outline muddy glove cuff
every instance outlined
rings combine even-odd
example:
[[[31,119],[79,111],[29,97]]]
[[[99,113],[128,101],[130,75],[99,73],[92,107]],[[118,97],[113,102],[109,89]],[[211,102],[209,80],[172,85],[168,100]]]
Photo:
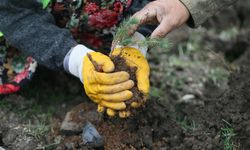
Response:
[[[83,45],[79,44],[78,45],[72,48],[67,54],[64,59],[64,67],[65,71],[79,78],[83,84],[82,71],[84,57],[90,52],[92,52],[94,51],[90,49]]]

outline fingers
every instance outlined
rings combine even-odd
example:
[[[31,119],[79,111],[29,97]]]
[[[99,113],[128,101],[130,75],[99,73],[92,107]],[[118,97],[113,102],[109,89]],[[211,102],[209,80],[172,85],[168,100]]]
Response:
[[[148,95],[150,86],[149,79],[150,78],[146,75],[141,74],[137,75],[142,78],[137,78],[138,80],[137,84],[138,88],[144,95]]]
[[[186,23],[186,22],[190,16],[189,12],[185,5],[181,2],[177,0],[173,1],[161,0],[157,0],[151,2],[144,7],[144,8],[133,15],[132,18],[135,18],[139,20],[139,24],[133,26],[131,30],[131,34],[133,34],[141,25],[146,24],[155,23],[159,23],[159,25],[156,29],[151,35],[151,37],[165,37],[169,32],[182,25]]]
[[[119,117],[122,118],[126,118],[130,116],[131,116],[131,112],[128,110],[120,110],[119,113]],[[110,108],[108,108],[107,107],[106,112],[109,117],[113,117],[117,114],[116,111]],[[99,105],[98,106],[98,110],[100,106],[101,107],[104,108],[103,111],[99,111],[99,112],[103,112],[105,108],[103,106]]]
[[[137,86],[140,92],[141,91],[144,95],[148,95],[150,86],[149,75],[150,69],[148,63],[144,63],[144,67],[137,70],[136,74],[137,82]]]
[[[119,71],[121,72],[109,73],[104,73],[98,72],[94,72],[93,76],[95,77],[96,83],[97,81],[100,85],[101,84],[111,85],[124,82],[129,80],[130,75],[127,72],[123,71]]]
[[[102,101],[115,102],[122,102],[127,100],[131,98],[132,98],[133,94],[131,91],[127,90],[117,93],[111,94],[103,94],[91,95],[89,96],[93,99],[97,99]]]
[[[129,105],[131,105],[131,107],[135,108],[139,108],[142,104],[143,103],[133,102]]]
[[[131,112],[129,111],[124,111],[126,110],[122,111],[119,111],[119,117],[122,118],[126,118],[130,116],[131,114]]]
[[[108,116],[113,117],[115,116],[116,112],[113,110],[109,108],[107,108],[106,112]]]
[[[100,112],[104,112],[105,108],[106,107],[101,106],[103,105],[98,104],[97,111]]]
[[[108,108],[106,110],[107,115],[111,117],[114,117],[116,115],[116,111],[112,109]],[[98,104],[98,106],[97,111],[101,113],[105,111],[105,107],[101,106],[103,105]]]
[[[127,90],[131,89],[134,85],[134,82],[131,80],[129,80],[122,83],[113,85],[101,85],[97,86],[97,90],[98,92],[96,93],[100,93],[109,94],[116,93]]]
[[[115,110],[124,110],[126,108],[126,104],[123,102],[114,103],[114,102],[101,101],[100,104],[101,105],[108,108]]]
[[[139,22],[139,23],[132,26],[130,31],[129,33],[130,35],[134,34],[137,29],[142,25],[146,24],[153,23],[157,22],[156,17],[157,14],[156,9],[155,9],[150,6],[151,4],[149,3],[148,5],[144,7],[144,8],[133,15],[132,18],[134,18],[140,21]]]
[[[97,52],[93,52],[88,54],[91,55],[92,62],[92,64],[94,60],[94,63],[97,63],[97,65],[101,66],[103,71],[106,72],[112,72],[114,69],[115,68],[113,63],[109,57],[101,53]]]
[[[151,37],[152,38],[162,38],[164,37],[170,32],[177,27],[174,26],[176,25],[171,24],[171,21],[166,18],[165,18],[156,29],[152,32]]]

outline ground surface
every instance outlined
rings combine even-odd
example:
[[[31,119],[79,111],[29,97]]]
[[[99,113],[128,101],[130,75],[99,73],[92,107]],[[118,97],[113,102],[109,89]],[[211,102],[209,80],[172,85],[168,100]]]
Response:
[[[40,68],[32,81],[22,92],[12,95],[1,97],[0,104],[0,148],[14,150],[31,149],[92,149],[99,144],[85,144],[81,137],[82,129],[88,121],[92,123],[103,138],[105,149],[192,149],[196,150],[205,149],[246,149],[250,149],[250,58],[250,22],[248,5],[240,1],[234,8],[226,9],[221,14],[209,20],[204,27],[194,31],[184,27],[168,36],[173,43],[171,50],[165,50],[155,49],[150,51],[149,58],[151,69],[151,90],[150,97],[145,108],[138,110],[137,114],[128,119],[111,119],[96,112],[96,106],[89,101],[82,91],[82,86],[76,79],[64,74]],[[62,124],[71,129],[59,130]],[[72,123],[67,125],[67,121]]]

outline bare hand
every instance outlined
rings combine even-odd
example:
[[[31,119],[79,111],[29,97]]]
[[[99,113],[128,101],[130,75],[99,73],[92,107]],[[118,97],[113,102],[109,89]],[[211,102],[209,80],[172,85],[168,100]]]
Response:
[[[144,8],[133,15],[132,18],[135,18],[139,20],[139,24],[133,26],[131,34],[133,34],[141,25],[146,24],[158,23],[159,24],[157,28],[152,32],[151,37],[165,37],[168,33],[184,24],[188,19],[190,15],[189,12],[185,6],[178,0],[155,0],[155,1],[148,3]]]

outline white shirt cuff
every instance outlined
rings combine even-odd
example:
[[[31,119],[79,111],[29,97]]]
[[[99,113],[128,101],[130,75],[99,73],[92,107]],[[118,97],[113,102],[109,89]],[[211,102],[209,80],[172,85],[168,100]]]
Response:
[[[64,69],[71,74],[77,77],[83,82],[82,73],[82,69],[84,57],[90,52],[92,52],[94,51],[90,49],[83,45],[79,44],[78,45],[72,48],[65,57],[64,60]]]

